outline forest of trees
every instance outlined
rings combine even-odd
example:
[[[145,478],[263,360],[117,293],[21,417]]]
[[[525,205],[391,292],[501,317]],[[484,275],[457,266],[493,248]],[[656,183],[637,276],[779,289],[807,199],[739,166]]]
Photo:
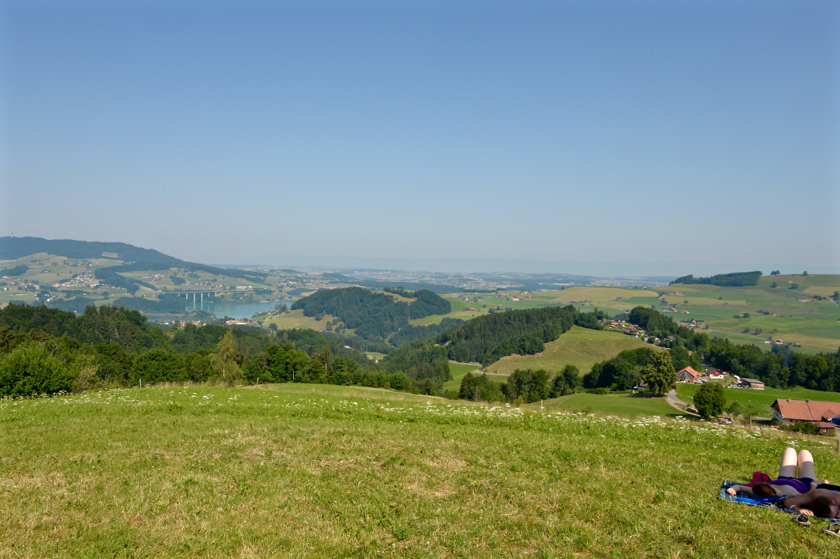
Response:
[[[583,376],[582,383],[584,388],[590,389],[605,388],[613,390],[628,390],[639,384],[642,380],[642,368],[649,363],[653,349],[645,347],[636,349],[623,351],[613,358],[593,365],[592,369]]]
[[[513,404],[533,403],[541,400],[558,397],[573,393],[581,386],[580,372],[574,365],[567,365],[563,370],[556,374],[543,369],[533,370],[516,370],[503,382],[489,380],[486,374],[479,374],[467,373],[462,379],[458,395],[459,399],[466,399],[476,401],[488,401],[505,402]]]
[[[581,313],[574,307],[570,305],[565,307],[551,307],[511,311],[483,316],[449,329],[434,339],[416,341],[395,350],[382,360],[382,366],[389,371],[404,371],[413,379],[429,379],[438,386],[450,378],[449,360],[464,362],[476,362],[488,365],[507,355],[516,354],[528,355],[543,351],[545,343],[556,340],[561,334],[576,324],[586,327],[601,328],[597,320],[607,316],[599,311],[591,313]],[[459,392],[467,391],[472,399],[478,387],[482,399],[508,399],[504,387],[481,376],[479,380],[468,379],[468,386]],[[558,386],[567,386],[566,390],[574,390],[580,383],[567,378]],[[470,381],[481,385],[471,386]]]
[[[551,307],[511,311],[482,316],[444,332],[434,341],[446,349],[449,359],[461,362],[477,362],[487,365],[505,356],[515,354],[525,355],[538,353],[542,351],[546,342],[553,341],[575,324],[581,313],[571,305],[564,307]]]
[[[761,380],[768,386],[774,388],[799,387],[823,391],[840,391],[840,349],[836,352],[825,352],[815,355],[808,355],[792,351],[789,347],[774,345],[770,353],[764,353],[757,346],[735,344],[726,339],[715,339],[712,343],[707,357],[709,362],[718,369],[745,377]]]
[[[109,306],[87,306],[81,316],[52,308],[11,304],[0,311],[0,396],[18,396],[101,387],[133,386],[140,382],[214,381],[228,383],[289,382],[348,384],[391,388],[427,394],[440,394],[444,383],[451,379],[449,360],[490,363],[508,351],[527,353],[556,338],[575,324],[597,326],[599,313],[581,313],[572,306],[524,310],[490,315],[452,327],[432,340],[416,340],[393,351],[377,366],[361,352],[348,348],[344,337],[307,330],[266,331],[255,328],[229,328],[219,325],[195,326],[191,324],[167,330],[148,324],[146,317],[137,311]],[[543,370],[517,370],[504,382],[493,382],[484,375],[465,375],[458,394],[461,398],[528,403],[573,392],[581,387],[592,390],[628,390],[648,375],[655,356],[666,359],[669,372],[704,359],[723,371],[762,380],[770,387],[800,387],[831,392],[840,388],[840,352],[805,355],[776,344],[768,355],[753,345],[740,345],[680,326],[651,308],[638,307],[630,312],[630,321],[656,334],[671,351],[665,352],[647,347],[622,352],[613,358],[597,364],[581,378],[574,366],[555,372]]]
[[[767,354],[753,344],[738,345],[724,338],[710,338],[705,333],[676,324],[672,319],[652,309],[640,306],[632,309],[628,321],[646,330],[647,334],[661,338],[660,346],[670,348],[669,356],[676,371],[688,366],[699,369],[704,359],[716,368],[742,377],[755,378],[774,388],[800,387],[824,391],[837,391],[840,387],[840,351],[810,355],[794,352],[788,346],[773,345],[771,352]],[[618,356],[595,365],[583,378],[583,386],[588,389],[606,388],[616,390],[625,390],[631,388],[642,379],[642,368],[649,363],[653,351],[650,347],[621,352]]]
[[[408,292],[414,300],[409,303],[395,300],[391,295],[373,292],[360,286],[336,289],[324,289],[297,301],[292,305],[291,310],[302,309],[305,316],[319,318],[327,314],[335,316],[349,329],[354,329],[357,335],[366,339],[384,339],[409,324],[409,320],[444,314],[451,312],[451,303],[433,292],[426,290]]]
[[[428,378],[425,372],[378,368],[362,353],[345,347],[341,341],[310,330],[293,330],[271,333],[256,329],[238,329],[212,325],[197,327],[191,324],[168,330],[149,325],[145,317],[136,311],[108,306],[89,306],[81,316],[55,309],[11,304],[0,311],[0,396],[15,397],[102,387],[136,386],[141,379],[146,384],[161,382],[198,382],[215,381],[230,384],[265,382],[292,382],[354,384],[436,394],[448,376],[448,370]]]
[[[0,270],[0,276],[15,277],[23,274],[27,272],[29,268],[25,264],[17,266]]]
[[[755,286],[763,273],[759,271],[743,272],[715,275],[708,277],[695,278],[692,274],[678,278],[671,282],[670,285],[677,284],[706,284],[727,287]]]
[[[399,347],[418,340],[435,338],[447,330],[464,323],[466,321],[459,319],[445,318],[438,324],[433,324],[425,326],[416,326],[408,325],[403,327],[397,332],[391,335],[387,340],[394,346]]]

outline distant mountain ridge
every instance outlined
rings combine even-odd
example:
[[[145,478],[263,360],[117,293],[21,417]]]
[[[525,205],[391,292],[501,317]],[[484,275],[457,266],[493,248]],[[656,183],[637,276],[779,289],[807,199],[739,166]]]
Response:
[[[52,240],[34,237],[0,237],[0,259],[12,260],[39,253],[45,253],[77,259],[105,258],[132,263],[110,269],[114,272],[167,269],[171,267],[183,268],[192,271],[203,270],[209,273],[258,281],[268,275],[261,272],[220,268],[182,260],[162,253],[153,249],[147,249],[120,242],[93,242],[64,239]]]
[[[79,259],[102,258],[108,258],[136,262],[140,261],[173,266],[183,263],[180,259],[166,255],[156,250],[140,248],[121,242],[90,242],[65,239],[57,240],[51,240],[34,237],[0,237],[0,258],[9,260],[13,260],[33,254],[45,253]],[[103,253],[118,254],[117,258],[110,256],[103,256]]]

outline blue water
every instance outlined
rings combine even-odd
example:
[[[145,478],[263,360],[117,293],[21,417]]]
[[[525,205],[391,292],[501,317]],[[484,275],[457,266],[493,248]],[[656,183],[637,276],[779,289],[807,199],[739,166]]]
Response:
[[[273,310],[275,305],[279,302],[257,303],[245,303],[237,304],[228,302],[220,303],[208,302],[206,299],[203,304],[203,310],[212,313],[218,318],[222,318],[226,316],[238,319],[250,318],[256,313],[264,313]],[[191,298],[185,310],[190,311],[194,310]],[[197,300],[195,304],[195,310],[202,309],[201,302]],[[287,301],[287,306],[291,306],[291,301]]]

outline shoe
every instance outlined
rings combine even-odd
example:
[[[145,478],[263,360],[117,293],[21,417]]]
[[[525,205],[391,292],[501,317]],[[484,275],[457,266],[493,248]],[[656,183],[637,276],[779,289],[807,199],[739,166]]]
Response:
[[[838,537],[840,537],[840,525],[836,524],[832,524],[827,528],[823,528],[821,532]]]
[[[806,514],[799,514],[793,517],[793,521],[802,526],[807,527],[812,525],[809,518]]]

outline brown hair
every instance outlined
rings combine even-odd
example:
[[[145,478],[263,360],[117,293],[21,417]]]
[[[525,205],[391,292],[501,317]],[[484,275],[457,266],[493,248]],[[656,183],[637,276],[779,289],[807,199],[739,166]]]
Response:
[[[773,497],[777,495],[773,487],[769,483],[760,482],[753,485],[753,494],[763,497]]]
[[[815,515],[826,518],[834,517],[832,508],[836,506],[830,498],[821,495],[814,498],[811,504],[810,508]]]

